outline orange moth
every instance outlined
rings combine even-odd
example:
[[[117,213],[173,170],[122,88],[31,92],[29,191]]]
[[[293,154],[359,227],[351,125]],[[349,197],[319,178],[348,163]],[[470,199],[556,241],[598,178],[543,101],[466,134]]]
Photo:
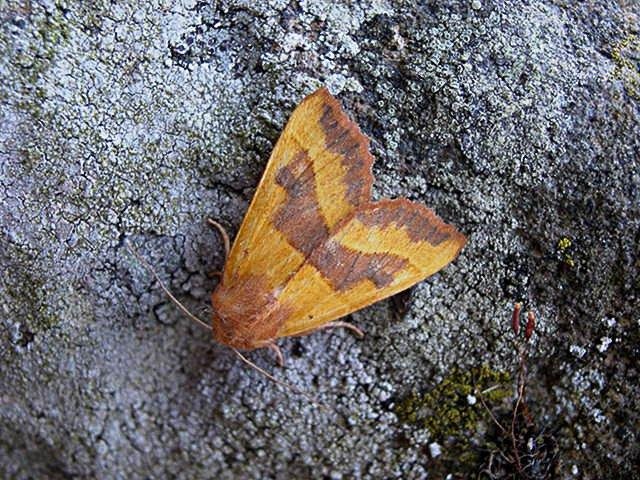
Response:
[[[342,326],[358,330],[349,324],[338,321],[341,317],[408,288],[438,271],[454,260],[467,240],[452,226],[445,223],[424,205],[402,198],[371,201],[373,158],[369,152],[369,141],[343,111],[339,103],[326,88],[321,88],[304,99],[292,114],[272,153],[247,213],[228,256],[220,282],[212,294],[212,332],[215,340],[236,350],[249,350],[267,347],[275,350],[281,359],[276,343],[279,338],[308,334],[327,327]],[[222,230],[227,247],[229,242]]]
[[[219,223],[209,220],[220,232],[224,240],[227,258],[220,282],[212,294],[213,317],[211,327],[188,311],[170,292],[150,265],[130,246],[131,251],[153,274],[170,299],[189,317],[211,329],[215,340],[232,348],[243,361],[275,382],[300,393],[304,393],[278,380],[243,356],[238,350],[273,349],[282,365],[282,355],[276,343],[279,338],[304,335],[329,327],[347,327],[361,335],[359,328],[338,319],[353,312],[406,289],[435,273],[454,260],[466,242],[466,238],[451,225],[445,223],[424,205],[402,198],[371,201],[373,156],[368,152],[369,141],[343,111],[338,102],[326,88],[321,88],[304,99],[295,110],[276,144],[232,248],[226,233]]]

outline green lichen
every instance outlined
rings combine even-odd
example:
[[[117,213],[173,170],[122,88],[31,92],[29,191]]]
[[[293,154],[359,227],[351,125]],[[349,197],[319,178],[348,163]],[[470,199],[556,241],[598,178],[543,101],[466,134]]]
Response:
[[[395,410],[400,421],[428,429],[433,440],[447,445],[447,455],[440,467],[446,469],[450,458],[461,471],[473,472],[480,461],[479,450],[471,443],[478,423],[482,421],[488,423],[492,421],[489,409],[494,408],[511,395],[511,375],[507,372],[494,370],[485,364],[468,370],[456,369],[433,389],[423,393],[414,392],[400,402]],[[475,397],[475,403],[468,400]],[[434,473],[439,469],[436,464]]]
[[[433,389],[425,393],[413,392],[396,406],[396,413],[402,422],[419,425],[428,429],[434,438],[446,439],[450,437],[461,438],[467,436],[469,431],[473,431],[478,421],[487,417],[488,413],[480,401],[470,405],[467,396],[482,397],[487,405],[494,405],[510,395],[509,385],[510,375],[506,372],[492,370],[486,364],[469,370],[456,369]]]
[[[0,49],[11,52],[12,57],[11,62],[16,68],[11,72],[21,79],[22,86],[20,95],[14,103],[17,108],[37,118],[41,117],[42,113],[39,105],[46,96],[46,92],[39,85],[39,81],[52,64],[61,46],[69,40],[70,32],[69,22],[64,16],[65,5],[60,2],[56,2],[56,8],[46,12],[41,10],[38,6],[28,8],[23,14],[30,14],[33,22],[29,33],[33,39],[26,50],[18,49],[14,50],[12,38],[4,32],[0,32]],[[15,96],[2,93],[2,86],[0,86],[0,96],[10,98]]]
[[[567,237],[563,237],[558,241],[557,248],[557,252],[561,262],[562,262],[569,267],[574,268],[576,263],[573,257],[572,252],[573,242]]]
[[[45,281],[35,270],[31,257],[25,252],[12,244],[5,244],[6,252],[10,264],[22,267],[15,269],[13,274],[4,277],[0,283],[0,287],[10,308],[14,313],[14,320],[20,322],[24,329],[23,336],[26,338],[33,334],[46,331],[55,326],[59,323],[59,318],[53,314],[49,306],[50,301],[47,297]]]
[[[612,48],[612,57],[615,64],[614,75],[615,78],[622,81],[628,95],[635,100],[640,100],[640,64],[638,60],[640,59],[640,38],[634,34],[630,34]]]
[[[37,164],[42,160],[42,156],[41,152],[35,149],[25,148],[18,148],[18,158],[20,159],[25,172],[28,174],[32,172]]]

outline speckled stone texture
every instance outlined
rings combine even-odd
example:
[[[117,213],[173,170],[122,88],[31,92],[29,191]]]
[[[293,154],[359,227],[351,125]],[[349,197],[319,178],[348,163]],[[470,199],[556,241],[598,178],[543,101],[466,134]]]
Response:
[[[509,430],[517,386],[518,358],[510,325],[511,304],[519,299],[539,320],[529,348],[526,397],[530,421],[519,419],[515,428],[522,471],[529,478],[631,478],[639,461],[640,223],[640,11],[635,1],[369,1],[341,3],[328,1],[31,1],[0,2],[0,359],[0,477],[5,478],[426,478],[507,477],[518,472],[509,435],[497,427],[488,412]],[[320,85],[327,85],[372,141],[376,197],[403,196],[426,203],[469,236],[469,244],[455,263],[415,288],[403,316],[396,302],[386,301],[350,316],[368,335],[360,341],[344,330],[281,341],[287,368],[277,369],[269,352],[251,353],[250,358],[277,376],[315,395],[325,409],[283,390],[243,364],[176,309],[124,245],[133,242],[187,307],[206,318],[210,292],[217,282],[206,273],[223,266],[222,244],[204,222],[209,215],[236,232],[274,143],[295,104]],[[482,367],[496,383],[480,385],[472,374]]]

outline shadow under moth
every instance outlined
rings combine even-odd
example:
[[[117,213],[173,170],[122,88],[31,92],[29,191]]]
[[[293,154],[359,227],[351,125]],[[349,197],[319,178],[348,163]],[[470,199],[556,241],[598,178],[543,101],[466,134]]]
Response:
[[[275,342],[280,338],[308,334],[321,329],[334,326],[354,327],[337,319],[406,289],[435,273],[454,260],[466,242],[466,238],[451,225],[445,223],[427,207],[404,198],[371,201],[373,158],[369,151],[369,141],[343,111],[339,103],[326,88],[321,88],[304,99],[293,112],[273,151],[246,215],[227,258],[220,282],[212,294],[213,317],[211,326],[214,340],[237,351],[271,347],[282,359]],[[218,223],[211,221],[222,233],[228,250],[228,238]]]

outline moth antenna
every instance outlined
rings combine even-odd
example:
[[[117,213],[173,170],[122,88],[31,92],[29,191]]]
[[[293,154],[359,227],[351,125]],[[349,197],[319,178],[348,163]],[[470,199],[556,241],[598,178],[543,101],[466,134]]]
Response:
[[[326,407],[322,404],[314,397],[300,389],[288,383],[278,379],[271,374],[254,363],[247,358],[243,355],[236,349],[232,348],[235,354],[246,364],[250,367],[257,371],[270,380],[288,390],[303,396],[312,403],[316,405],[320,408],[326,411]]]
[[[125,244],[129,250],[137,259],[153,276],[168,297],[180,310],[192,320],[210,330],[213,328],[210,325],[193,314],[177,299],[165,285],[155,270],[135,249],[128,241]]]

